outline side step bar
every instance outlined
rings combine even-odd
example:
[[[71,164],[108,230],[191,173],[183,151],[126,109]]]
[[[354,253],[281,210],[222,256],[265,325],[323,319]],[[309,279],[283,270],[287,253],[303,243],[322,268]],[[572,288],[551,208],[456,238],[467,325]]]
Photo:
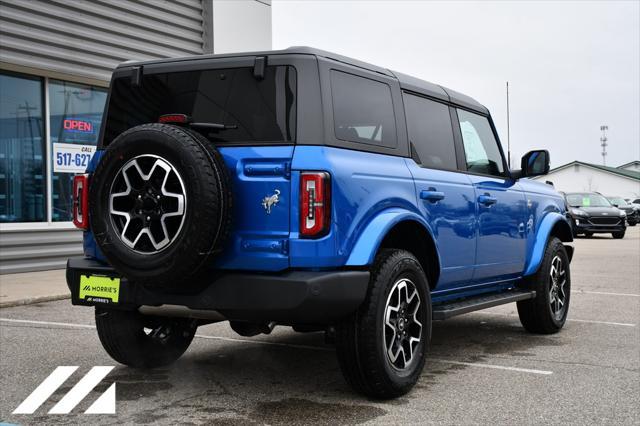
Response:
[[[536,292],[528,290],[514,290],[496,294],[479,296],[458,301],[445,303],[433,306],[432,316],[433,320],[444,320],[459,315],[504,304],[528,299],[532,299],[536,297]]]

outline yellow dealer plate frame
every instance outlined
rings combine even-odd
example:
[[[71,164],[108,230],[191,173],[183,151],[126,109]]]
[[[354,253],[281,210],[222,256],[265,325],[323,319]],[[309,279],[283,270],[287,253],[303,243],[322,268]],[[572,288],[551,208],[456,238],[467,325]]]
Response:
[[[86,275],[82,274],[80,277],[79,292],[79,299],[81,299],[89,302],[110,303],[118,303],[119,299],[120,282],[120,278],[114,277],[95,275]]]

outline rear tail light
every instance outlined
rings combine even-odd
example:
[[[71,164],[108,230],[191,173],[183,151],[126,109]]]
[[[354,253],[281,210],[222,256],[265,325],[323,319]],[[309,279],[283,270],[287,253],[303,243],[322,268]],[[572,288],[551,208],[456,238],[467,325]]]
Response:
[[[73,183],[73,222],[75,226],[81,229],[88,229],[88,191],[89,177],[85,174],[74,176]]]
[[[325,172],[301,172],[300,209],[300,233],[302,237],[310,238],[319,237],[327,234],[329,230],[331,218],[331,188],[330,175]]]

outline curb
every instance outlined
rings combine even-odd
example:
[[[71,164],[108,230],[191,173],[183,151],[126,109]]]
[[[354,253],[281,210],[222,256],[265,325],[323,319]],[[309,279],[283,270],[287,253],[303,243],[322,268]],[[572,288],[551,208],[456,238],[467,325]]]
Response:
[[[45,302],[68,299],[72,298],[70,294],[58,294],[60,295],[40,296],[33,297],[4,302],[0,302],[0,309],[4,308],[27,305]]]

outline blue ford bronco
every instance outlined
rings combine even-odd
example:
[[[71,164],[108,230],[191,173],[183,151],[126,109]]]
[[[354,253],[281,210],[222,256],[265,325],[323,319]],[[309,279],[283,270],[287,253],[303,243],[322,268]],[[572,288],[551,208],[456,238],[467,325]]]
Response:
[[[393,71],[320,50],[302,47],[278,51],[206,56],[124,63],[114,70],[98,149],[85,173],[74,179],[74,223],[84,230],[84,256],[68,260],[67,279],[74,305],[94,306],[98,336],[111,358],[128,366],[152,368],[172,363],[186,351],[199,325],[226,320],[242,337],[271,332],[275,325],[287,325],[300,332],[324,331],[335,344],[340,366],[352,388],[373,398],[392,398],[408,392],[420,377],[430,343],[432,321],[516,301],[521,324],[531,333],[553,333],[561,330],[567,317],[570,295],[571,230],[563,198],[550,186],[526,178],[548,173],[549,152],[533,151],[523,156],[520,170],[509,170],[489,111],[473,99],[449,89]]]

